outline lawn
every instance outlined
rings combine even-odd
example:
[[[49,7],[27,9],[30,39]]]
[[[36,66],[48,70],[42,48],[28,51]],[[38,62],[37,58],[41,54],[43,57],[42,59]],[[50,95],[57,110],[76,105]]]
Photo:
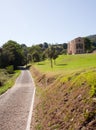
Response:
[[[56,65],[53,65],[53,68],[50,67],[50,60],[46,60],[39,63],[35,64],[35,67],[39,69],[41,72],[46,72],[44,73],[48,72],[52,72],[59,73],[57,72],[62,73],[60,72],[65,73],[67,73],[86,69],[92,68],[96,67],[96,59],[95,61],[96,57],[96,54],[82,54],[80,55],[60,55],[56,60]]]

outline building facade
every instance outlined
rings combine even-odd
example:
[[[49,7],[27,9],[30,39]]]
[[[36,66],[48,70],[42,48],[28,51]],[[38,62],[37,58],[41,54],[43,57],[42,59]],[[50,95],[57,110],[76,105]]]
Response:
[[[85,51],[84,43],[84,39],[80,37],[79,37],[77,38],[76,38],[68,43],[68,51],[67,49],[68,54],[83,54]]]

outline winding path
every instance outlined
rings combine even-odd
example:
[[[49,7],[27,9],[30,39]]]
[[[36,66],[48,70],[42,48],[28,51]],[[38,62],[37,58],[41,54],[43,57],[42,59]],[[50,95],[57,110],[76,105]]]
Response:
[[[21,74],[16,81],[15,85],[5,93],[4,94],[0,96],[0,130],[30,130],[30,126],[32,113],[33,105],[34,101],[35,89],[34,83],[30,73],[28,70],[22,70],[22,72]]]

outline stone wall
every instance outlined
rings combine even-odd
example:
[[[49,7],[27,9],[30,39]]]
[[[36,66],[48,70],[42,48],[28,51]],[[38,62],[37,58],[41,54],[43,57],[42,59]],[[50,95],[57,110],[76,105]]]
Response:
[[[84,43],[84,39],[80,37],[79,37],[77,38],[76,38],[68,43],[68,54],[83,54],[85,51]]]

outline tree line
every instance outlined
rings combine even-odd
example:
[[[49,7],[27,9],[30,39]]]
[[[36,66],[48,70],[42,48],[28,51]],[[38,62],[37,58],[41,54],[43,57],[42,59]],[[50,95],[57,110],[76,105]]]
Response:
[[[67,43],[61,44],[49,44],[45,42],[42,44],[35,45],[33,46],[28,48],[28,61],[34,62],[38,62],[42,61],[46,59],[50,59],[51,63],[51,67],[53,67],[53,61],[54,59],[54,63],[55,65],[55,61],[58,56],[58,55],[63,54],[67,54]]]
[[[0,68],[5,68],[12,65],[14,68],[15,70],[18,66],[22,66],[25,65],[30,62],[39,62],[45,60],[46,58],[50,58],[51,60],[51,67],[52,65],[52,59],[54,59],[54,63],[55,63],[55,59],[57,58],[59,54],[64,54],[62,53],[66,54],[67,50],[67,43],[61,44],[60,45],[58,44],[52,45],[45,42],[41,44],[30,46],[32,47],[28,47],[24,44],[20,44],[14,41],[10,40],[4,44],[0,49]]]
[[[67,43],[59,44],[50,44],[46,42],[35,45],[33,45],[30,47],[28,47],[24,44],[20,44],[15,41],[10,40],[4,44],[0,49],[0,68],[5,68],[9,66],[13,66],[14,69],[16,69],[18,65],[19,66],[25,65],[30,62],[38,62],[42,61],[46,59],[50,59],[51,67],[53,67],[53,60],[55,65],[56,63],[55,61],[58,56],[58,55],[63,54],[67,54]],[[92,50],[96,49],[96,43],[91,42],[90,39],[86,38],[84,38],[85,44],[85,52],[92,52]]]
[[[9,41],[2,46],[2,48],[0,48],[0,68],[5,68],[11,65],[14,67],[15,70],[17,67],[17,66],[24,65],[26,62],[26,57],[27,47],[24,45],[23,44],[21,45],[14,41],[11,40]]]

